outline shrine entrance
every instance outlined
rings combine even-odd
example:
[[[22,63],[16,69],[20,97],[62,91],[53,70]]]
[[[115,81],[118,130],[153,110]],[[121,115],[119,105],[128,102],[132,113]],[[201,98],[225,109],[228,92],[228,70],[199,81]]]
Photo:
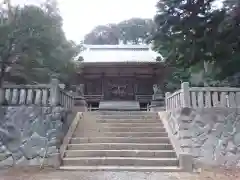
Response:
[[[104,93],[104,98],[105,100],[122,101],[130,101],[135,100],[135,95],[134,82],[132,79],[122,78],[118,78],[114,77],[116,78],[107,78],[104,83],[105,90]]]
[[[116,101],[119,105],[119,103],[124,104],[127,106],[125,102],[137,102],[140,105],[141,109],[147,107],[147,105],[151,103],[152,99],[153,91],[153,85],[162,83],[166,73],[165,68],[163,64],[159,62],[148,62],[144,63],[132,62],[112,62],[106,63],[100,62],[102,63],[82,63],[78,78],[78,83],[84,85],[84,96],[89,106],[99,106],[100,103],[104,101],[108,103],[107,106],[110,102],[108,101]],[[132,103],[128,105],[133,107]],[[138,107],[135,104],[134,107]]]

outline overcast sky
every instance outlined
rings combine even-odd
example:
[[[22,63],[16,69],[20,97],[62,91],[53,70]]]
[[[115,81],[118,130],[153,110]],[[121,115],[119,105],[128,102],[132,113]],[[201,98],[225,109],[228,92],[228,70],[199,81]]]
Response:
[[[59,0],[59,7],[62,15],[64,19],[64,28],[66,32],[68,37],[77,41],[82,39],[85,34],[87,33],[93,28],[98,25],[112,23],[117,23],[123,20],[128,19],[133,17],[152,18],[156,12],[156,7],[155,7],[157,0]]]
[[[83,39],[84,35],[91,31],[95,26],[104,24],[113,23],[117,23],[124,20],[134,17],[149,18],[153,18],[156,12],[156,8],[155,6],[158,0],[57,0],[59,4],[59,8],[62,16],[64,20],[64,30],[66,33],[67,38],[75,41],[79,42]],[[12,4],[30,4],[28,3],[39,4],[46,0],[12,0]]]

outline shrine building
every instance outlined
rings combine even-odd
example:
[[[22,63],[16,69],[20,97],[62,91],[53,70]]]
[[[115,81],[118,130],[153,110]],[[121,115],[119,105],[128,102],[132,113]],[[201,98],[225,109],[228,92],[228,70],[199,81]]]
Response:
[[[125,107],[135,105],[135,110],[139,109],[144,110],[152,102],[153,88],[154,84],[162,85],[163,80],[167,70],[163,62],[163,57],[159,54],[151,50],[151,47],[147,45],[84,45],[85,50],[81,52],[77,58],[82,60],[81,62],[76,60],[78,67],[78,83],[84,85],[84,96],[89,106],[97,109],[102,108],[108,104],[112,107],[117,103],[121,104]]]

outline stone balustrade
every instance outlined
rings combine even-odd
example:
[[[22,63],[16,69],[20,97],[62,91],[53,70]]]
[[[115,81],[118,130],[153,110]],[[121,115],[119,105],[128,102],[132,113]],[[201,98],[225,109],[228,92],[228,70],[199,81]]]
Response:
[[[10,105],[50,105],[50,92],[51,86],[49,85],[6,85],[8,86],[4,86],[3,90],[4,94],[4,98],[7,104]]]
[[[165,99],[166,110],[175,109],[179,107],[181,107],[182,102],[181,99],[182,101],[181,95],[182,91],[181,89],[173,93],[172,94],[168,92],[167,94],[166,92]]]
[[[67,92],[63,91],[65,90],[60,90],[60,105],[61,105],[66,108],[68,109],[72,108],[75,104],[75,97]]]
[[[235,108],[239,106],[240,104],[240,88],[226,87],[189,87],[189,83],[185,82],[181,84],[181,89],[173,93],[172,94],[168,92],[165,94],[166,110],[169,111],[176,109],[187,107],[196,109],[199,108],[207,108],[218,107],[231,108]]]
[[[30,106],[34,105],[41,106],[61,106],[67,109],[70,109],[75,106],[75,102],[80,97],[75,97],[75,96],[67,92],[63,89],[61,88],[61,84],[57,78],[53,78],[50,83],[51,84],[31,85],[7,85],[2,88],[0,88],[0,103],[4,105],[11,106],[16,106],[25,105]]]

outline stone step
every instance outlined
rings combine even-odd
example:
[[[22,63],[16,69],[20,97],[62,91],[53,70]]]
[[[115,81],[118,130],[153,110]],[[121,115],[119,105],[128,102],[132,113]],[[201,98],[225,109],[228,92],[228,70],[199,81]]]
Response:
[[[96,114],[93,116],[100,117],[122,117],[133,118],[135,117],[140,118],[138,117],[143,118],[150,117],[150,118],[154,117],[155,118],[160,117],[156,114],[131,114],[123,113],[121,114],[107,114],[109,115]]]
[[[105,127],[101,130],[104,132],[145,132],[143,131],[148,132],[166,132],[165,128],[161,127],[156,127],[158,126],[154,127],[115,127],[111,126],[113,127]]]
[[[101,131],[101,134],[103,134],[103,136],[108,137],[168,137],[168,136],[167,132],[107,132]],[[73,134],[73,137],[79,137],[83,136],[83,132],[79,131],[78,131]],[[87,130],[86,131],[87,133]],[[89,131],[90,133],[90,130]]]
[[[97,166],[101,165],[116,166],[178,166],[178,159],[176,158],[151,158],[133,157],[65,157],[67,158],[63,158],[63,165],[80,166]]]
[[[62,166],[58,169],[62,170],[73,171],[110,171],[128,171],[139,172],[137,171],[146,172],[179,172],[183,171],[182,169],[176,166]]]
[[[140,120],[142,119],[97,119],[96,122],[99,123],[129,123],[127,124],[136,123],[163,123],[159,120],[145,119]]]
[[[92,112],[85,112],[83,113],[94,115],[156,115],[157,117],[158,113],[154,112],[140,111],[94,111]]]
[[[108,137],[168,137],[168,136],[167,132],[103,132],[105,136],[106,135]]]
[[[75,137],[77,138],[72,138],[70,142],[73,144],[88,143],[161,143],[170,144],[170,142],[169,138],[165,137],[126,137],[94,137],[90,138],[86,137],[78,137],[80,138]]]
[[[119,122],[121,123],[117,122],[103,123],[100,124],[104,127],[164,127],[164,126],[161,121],[157,122],[153,122],[155,123],[149,122],[133,122],[135,123],[129,122],[131,123],[125,122]]]
[[[120,119],[124,119],[128,120],[132,119],[147,120],[145,119],[153,120],[157,120],[160,118],[157,116],[150,116],[134,115],[128,115],[130,116],[126,115],[106,115],[102,116],[95,116],[96,119],[116,119],[116,120]]]
[[[83,143],[81,144],[69,144],[67,149],[70,150],[123,150],[121,149],[130,150],[173,150],[173,148],[171,144],[160,143],[156,144],[150,143],[142,144],[144,143]]]
[[[65,154],[65,157],[109,157],[148,157],[169,158],[176,158],[176,153],[172,150],[67,150]]]
[[[138,101],[121,101],[123,100],[117,101],[111,101],[101,100],[99,104],[99,110],[102,111],[102,110],[107,111],[116,110],[114,111],[118,110],[123,111],[125,110],[130,111],[139,111],[140,109],[140,105]]]

